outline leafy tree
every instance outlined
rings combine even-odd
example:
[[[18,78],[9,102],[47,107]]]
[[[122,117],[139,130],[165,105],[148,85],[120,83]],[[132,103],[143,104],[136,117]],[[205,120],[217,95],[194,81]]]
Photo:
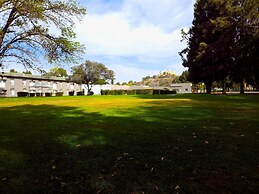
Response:
[[[60,67],[53,67],[55,68],[51,68],[50,71],[45,75],[50,76],[63,77],[67,77],[68,75],[66,70]]]
[[[143,81],[144,81],[148,80],[152,78],[151,76],[145,76],[147,77],[143,77],[142,80]]]
[[[95,84],[102,85],[108,84],[106,83],[108,82],[104,79],[100,79],[96,81]]]
[[[189,76],[189,72],[190,71],[186,70],[185,71],[184,70],[180,76],[179,75],[179,80],[181,83],[185,83],[188,82]]]
[[[31,71],[25,70],[27,71],[23,71],[24,74],[32,74]]]
[[[180,76],[176,76],[175,79],[173,79],[172,83],[181,83],[181,81],[179,79]]]
[[[86,84],[88,90],[88,94],[92,93],[91,92],[92,86],[95,84],[100,84],[100,82],[104,83],[104,80],[106,84],[109,81],[113,82],[115,75],[113,71],[108,69],[106,66],[100,63],[94,62],[88,60],[83,63],[83,64],[76,66],[72,67],[72,70],[73,74],[71,78],[72,80],[78,83]]]
[[[10,69],[10,73],[19,73],[14,69]]]
[[[37,68],[39,71],[39,65],[42,60],[43,56],[46,58],[49,63],[62,62],[73,62],[78,58],[78,54],[83,53],[84,47],[78,42],[72,41],[76,36],[73,30],[75,17],[80,20],[86,13],[86,10],[77,3],[76,0],[0,0],[0,64],[4,64],[10,60],[18,62],[28,68]]]
[[[135,85],[137,83],[135,81],[131,80],[129,81],[128,81],[127,85],[130,86]]]

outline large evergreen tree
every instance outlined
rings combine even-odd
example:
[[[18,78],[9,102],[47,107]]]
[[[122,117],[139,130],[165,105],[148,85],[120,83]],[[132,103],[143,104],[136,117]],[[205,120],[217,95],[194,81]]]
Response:
[[[59,62],[73,62],[77,57],[79,53],[83,52],[84,48],[79,42],[73,41],[75,34],[73,30],[75,18],[79,19],[84,16],[86,12],[85,8],[82,7],[74,0],[0,0],[0,64],[3,65],[10,61],[14,61],[23,65],[28,68],[38,67],[38,66],[45,57],[49,63]]]
[[[244,93],[244,82],[254,85],[258,85],[259,64],[258,61],[258,47],[259,33],[258,29],[259,23],[259,14],[258,7],[259,9],[258,1],[254,0],[232,0],[228,2],[228,18],[230,22],[229,29],[230,33],[233,38],[232,46],[233,50],[232,55],[233,61],[231,75],[234,81],[241,84],[241,93]]]
[[[207,92],[210,93],[212,81],[214,80],[215,70],[213,66],[215,53],[211,45],[213,42],[212,34],[213,32],[213,27],[210,20],[215,14],[215,10],[211,3],[207,0],[200,0],[195,3],[194,8],[194,16],[193,25],[190,29],[187,36],[188,45],[189,46],[180,53],[183,57],[186,53],[186,59],[183,64],[184,66],[189,68],[189,79],[195,83],[200,82],[205,82],[207,88]]]
[[[258,44],[258,6],[254,0],[197,0],[194,9],[194,17],[193,24],[188,33],[183,35],[187,39],[188,47],[181,52],[180,53],[183,59],[183,65],[189,68],[190,75],[189,76],[190,80],[194,82],[205,82],[207,91],[210,94],[212,82],[215,81],[221,82],[224,89],[225,85],[225,82],[230,79],[241,84],[241,92],[243,92],[243,85],[244,81],[251,84],[255,84],[258,83],[258,49],[256,48]]]

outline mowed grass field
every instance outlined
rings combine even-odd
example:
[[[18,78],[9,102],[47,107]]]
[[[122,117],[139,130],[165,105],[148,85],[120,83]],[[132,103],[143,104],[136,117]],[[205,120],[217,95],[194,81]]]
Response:
[[[0,193],[135,193],[257,193],[259,189],[259,95],[220,96],[187,94],[172,96],[91,96],[16,98],[0,98]]]

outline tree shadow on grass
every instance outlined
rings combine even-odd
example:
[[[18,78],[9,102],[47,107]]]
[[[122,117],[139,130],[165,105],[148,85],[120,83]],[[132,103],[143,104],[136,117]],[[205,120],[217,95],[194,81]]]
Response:
[[[141,193],[168,193],[181,191],[186,193],[195,192],[203,193],[212,192],[246,192],[255,193],[256,189],[255,178],[253,174],[248,174],[253,167],[249,167],[255,160],[245,161],[242,166],[250,169],[240,170],[240,165],[233,165],[232,162],[240,162],[240,154],[229,158],[228,154],[232,152],[237,139],[226,143],[231,137],[212,133],[211,129],[205,129],[202,133],[202,126],[198,124],[205,123],[213,117],[213,111],[196,109],[195,107],[182,107],[178,109],[168,109],[168,106],[146,107],[137,107],[129,109],[119,109],[110,115],[86,112],[76,107],[44,105],[34,106],[28,105],[0,108],[1,129],[0,154],[0,193],[130,193],[134,192]],[[242,182],[242,176],[250,176],[249,183]],[[211,119],[215,124],[219,125],[215,120]],[[255,152],[251,151],[246,156]]]

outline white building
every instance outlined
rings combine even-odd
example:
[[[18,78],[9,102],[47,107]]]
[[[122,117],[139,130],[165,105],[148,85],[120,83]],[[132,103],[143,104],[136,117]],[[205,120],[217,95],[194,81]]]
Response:
[[[109,84],[105,85],[94,85],[91,90],[94,94],[95,95],[101,95],[101,90],[139,90],[147,89],[154,90],[164,90],[165,88],[166,87],[158,87],[140,86],[136,86],[118,85],[112,85]],[[171,90],[169,91],[176,90],[177,92],[178,93],[192,93],[192,84],[190,83],[181,83],[177,84],[172,84],[168,87],[166,89]],[[87,95],[87,87],[84,83],[82,86],[85,92],[85,95]]]
[[[176,90],[177,93],[192,93],[192,83],[174,83],[176,84],[171,84],[169,87],[170,90]]]

